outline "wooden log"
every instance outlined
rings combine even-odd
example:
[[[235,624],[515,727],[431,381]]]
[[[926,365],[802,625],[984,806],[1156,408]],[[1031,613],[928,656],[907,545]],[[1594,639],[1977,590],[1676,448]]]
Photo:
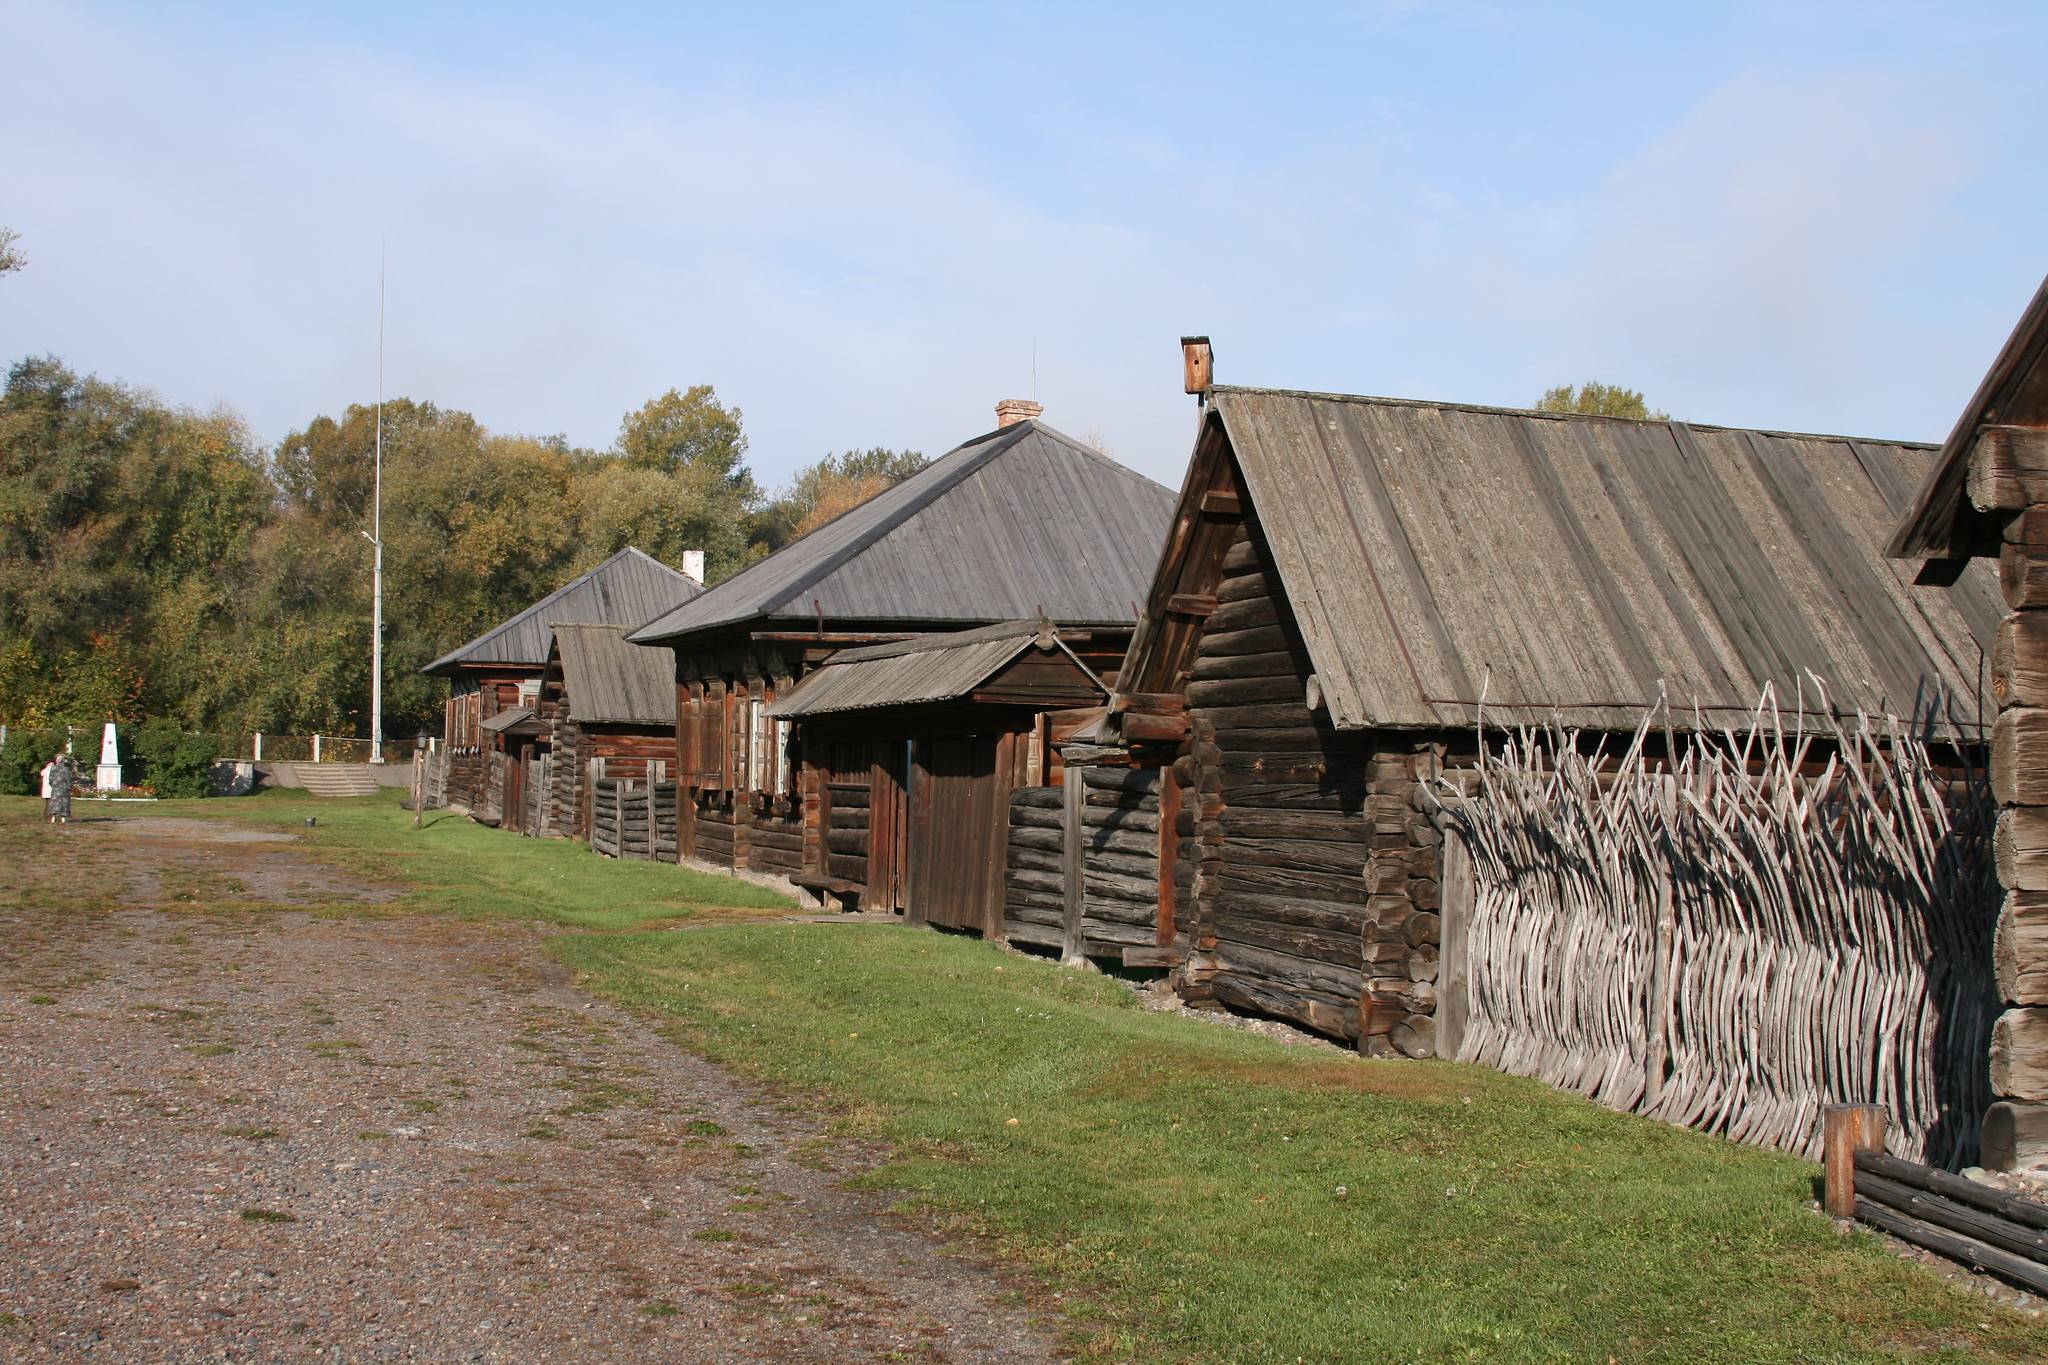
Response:
[[[1417,913],[1408,917],[1403,926],[1405,940],[1412,948],[1438,944],[1440,936],[1440,917],[1434,913]]]
[[[2001,1100],[1989,1106],[1983,1121],[1980,1159],[1987,1168],[2011,1171],[2048,1164],[2048,1104],[2028,1103]]]
[[[2018,611],[2009,615],[2001,622],[1996,636],[1991,663],[1991,685],[1994,696],[2001,707],[2020,706],[2040,706],[2048,703],[2048,611]],[[2048,546],[2033,546],[2035,554],[2048,554]]]
[[[1889,1208],[1875,1200],[1859,1199],[1854,1204],[1854,1216],[1916,1246],[1931,1250],[1976,1270],[1995,1275],[2036,1292],[2048,1292],[2048,1268],[2027,1259]]]
[[[2002,711],[1994,724],[1992,738],[1991,776],[1994,795],[2001,805],[2048,806],[2048,708],[2015,707]]]
[[[1085,778],[1083,769],[1069,766],[1064,770],[1062,790],[1063,870],[1057,882],[1064,902],[1062,959],[1072,964],[1080,957],[1085,884],[1085,851],[1082,844],[1084,829]]]
[[[2007,1009],[1994,1024],[1990,1061],[1990,1076],[1993,1091],[2002,1098],[2036,1101],[2048,1100],[2048,1008],[2022,1006]]]
[[[1219,937],[1213,952],[1219,971],[1229,971],[1239,975],[1261,977],[1269,982],[1285,984],[1306,992],[1321,994],[1336,999],[1355,1001],[1363,993],[1364,975],[1358,967],[1315,958],[1305,957],[1224,939]]]
[[[1267,839],[1303,839],[1321,842],[1366,842],[1370,831],[1360,817],[1344,812],[1333,812],[1227,807],[1222,815],[1222,827],[1226,836]]]
[[[1145,805],[1119,804],[1106,799],[1096,800],[1094,794],[1083,802],[1083,823],[1091,830],[1115,830],[1148,832],[1157,831],[1158,821],[1156,803]]]
[[[1300,703],[1303,717],[1310,715],[1304,702],[1304,683],[1302,679],[1291,672],[1272,676],[1227,678],[1207,681],[1190,681],[1185,689],[1189,709],[1234,708],[1253,704]]]
[[[1220,572],[1226,578],[1263,573],[1263,560],[1258,541],[1247,535],[1234,541],[1225,552],[1220,561]]]
[[[2048,606],[2048,546],[2007,544],[2001,547],[1999,559],[1999,578],[2001,590],[2008,606],[2015,611]]]
[[[1303,683],[1305,696],[1305,665],[1291,650],[1280,649],[1260,653],[1244,654],[1200,654],[1190,666],[1189,682],[1285,677],[1297,679]]]
[[[1930,1190],[1879,1175],[1859,1161],[1856,1173],[1856,1194],[1891,1209],[2033,1261],[2048,1271],[2048,1233]]]
[[[1186,735],[1189,722],[1186,713],[1160,714],[1132,712],[1122,716],[1120,723],[1123,739],[1130,744],[1178,744]]]
[[[1199,656],[1204,657],[1270,653],[1293,649],[1291,630],[1276,624],[1231,631],[1206,630],[1199,645]]]
[[[1359,892],[1364,895],[1363,872],[1367,851],[1362,844],[1352,841],[1329,842],[1292,839],[1255,838],[1232,836],[1219,866],[1243,865],[1288,868],[1335,873],[1358,878]]]
[[[864,830],[843,830],[835,828],[826,831],[825,840],[827,849],[833,853],[866,856],[868,849],[868,832]]]
[[[1260,742],[1235,737],[1245,731],[1269,732],[1276,737],[1292,737],[1302,742],[1299,747],[1315,749],[1347,747],[1336,732],[1317,723],[1315,717],[1298,699],[1283,701],[1231,703],[1227,705],[1194,707],[1189,714],[1208,720],[1217,730],[1219,744],[1240,746]]]
[[[1859,1189],[1866,1178],[1879,1177],[1898,1187],[1935,1194],[1947,1201],[1977,1210],[2037,1233],[2048,1235],[2048,1204],[1940,1169],[1886,1154],[1880,1149],[1863,1149],[1855,1153],[1855,1171]],[[1903,1205],[1884,1199],[1900,1209]]]
[[[838,855],[829,855],[826,861],[826,869],[827,875],[865,886],[867,875],[867,858]]]
[[[1130,800],[1156,796],[1160,778],[1159,769],[1141,769],[1094,767],[1079,767],[1084,785],[1093,792],[1109,792],[1120,793]]]
[[[1091,849],[1085,852],[1084,861],[1086,872],[1095,876],[1122,876],[1150,885],[1157,872],[1156,851],[1133,854]],[[1064,848],[1050,850],[1012,846],[1006,863],[1013,870],[1059,874],[1066,862]]]
[[[2033,807],[2008,807],[1999,813],[1994,840],[1994,850],[2000,883],[2008,889],[2028,891],[2048,891],[2048,809]]]
[[[1264,978],[1216,969],[1205,978],[1205,992],[1216,1000],[1233,1008],[1286,1020],[1327,1036],[1349,1039],[1357,1035],[1358,1016],[1355,1004],[1340,998],[1273,984]]]
[[[1051,810],[1056,812],[1063,809],[1064,799],[1061,787],[1021,787],[1012,789],[1009,795],[1009,803],[1013,812],[1020,810]]]
[[[2012,891],[2005,896],[1997,927],[1993,957],[1996,979],[2003,1002],[2024,1005],[2048,1005],[2048,892]]]
[[[1154,904],[1157,894],[1156,881],[1150,878],[1129,877],[1107,872],[1099,872],[1083,868],[1078,885],[1084,894]],[[1064,896],[1067,886],[1065,869],[1055,872],[1017,866],[1006,871],[1006,883],[1011,886]]]
[[[2048,428],[1996,425],[1979,427],[1969,454],[1966,487],[1971,502],[1981,510],[2017,510],[2033,504],[2048,503]]]
[[[1266,918],[1237,913],[1225,903],[1214,908],[1205,923],[1215,935],[1219,945],[1248,945],[1298,958],[1332,963],[1348,967],[1357,965],[1358,946],[1355,932],[1333,931],[1277,922]]]
[[[1206,614],[1205,633],[1212,631],[1220,634],[1279,625],[1282,607],[1271,594],[1250,596],[1226,605],[1218,605]]]
[[[1340,871],[1313,870],[1292,865],[1266,865],[1226,858],[1220,875],[1224,884],[1259,894],[1302,898],[1339,903],[1356,903],[1363,914],[1365,888],[1356,870]]]
[[[1435,1056],[1437,1026],[1434,1016],[1423,1014],[1407,1014],[1388,1034],[1389,1040],[1396,1051],[1409,1058],[1422,1059]]]
[[[1275,782],[1266,780],[1262,775],[1231,772],[1222,775],[1221,790],[1226,804],[1232,807],[1346,812],[1363,815],[1366,790],[1361,782],[1344,783],[1334,776],[1319,782]]]

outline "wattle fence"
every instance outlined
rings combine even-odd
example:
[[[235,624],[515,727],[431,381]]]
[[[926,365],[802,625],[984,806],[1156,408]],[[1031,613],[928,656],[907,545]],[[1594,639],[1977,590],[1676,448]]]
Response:
[[[1647,757],[1648,719],[1626,753],[1614,758],[1570,732],[1521,731],[1483,750],[1480,766],[1435,790],[1447,830],[1446,907],[1447,1055],[1542,1079],[1609,1105],[1757,1144],[1817,1154],[1822,1106],[1842,1102],[1881,1103],[1895,1116],[1895,1152],[1943,1166],[1971,1160],[1988,1094],[1987,1058],[1997,1007],[1991,952],[2000,899],[1993,861],[1994,804],[1982,769],[1938,764],[1922,739],[1895,723],[1821,721],[1785,730],[1768,698],[1747,729],[1666,737],[1677,763]]]

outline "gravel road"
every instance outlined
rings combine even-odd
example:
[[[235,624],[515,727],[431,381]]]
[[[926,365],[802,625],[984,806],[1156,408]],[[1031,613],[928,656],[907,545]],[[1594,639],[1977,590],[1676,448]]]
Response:
[[[864,1156],[826,1136],[823,1120],[688,1054],[639,1018],[579,993],[530,929],[406,918],[154,910],[127,903],[94,914],[0,900],[0,1359],[462,1361],[1051,1360],[1057,1351],[1016,1284],[890,1218],[877,1198],[842,1187]],[[323,901],[348,891],[274,842],[204,853],[250,861],[250,875],[316,878]],[[134,837],[80,826],[81,840]]]

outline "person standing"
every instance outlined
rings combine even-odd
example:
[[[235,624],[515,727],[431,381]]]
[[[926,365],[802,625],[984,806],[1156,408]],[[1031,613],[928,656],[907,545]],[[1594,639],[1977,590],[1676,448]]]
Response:
[[[69,751],[59,753],[45,770],[45,789],[48,795],[46,817],[49,822],[59,824],[67,823],[71,815],[72,792],[76,779],[76,770]]]

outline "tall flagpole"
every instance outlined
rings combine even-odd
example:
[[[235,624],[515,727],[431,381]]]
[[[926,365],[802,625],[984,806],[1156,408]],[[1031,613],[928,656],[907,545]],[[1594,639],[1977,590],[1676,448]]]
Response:
[[[382,579],[381,488],[382,442],[381,411],[384,385],[385,253],[380,243],[378,370],[375,433],[375,457],[373,495],[373,630],[370,759],[371,763],[382,763]]]

